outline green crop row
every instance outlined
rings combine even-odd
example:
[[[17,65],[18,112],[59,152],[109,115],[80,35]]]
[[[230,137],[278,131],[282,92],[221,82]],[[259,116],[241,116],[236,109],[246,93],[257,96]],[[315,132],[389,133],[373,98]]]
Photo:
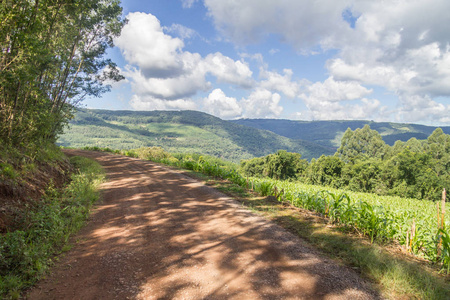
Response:
[[[352,192],[334,189],[325,189],[321,187],[286,181],[278,181],[266,179],[250,178],[251,185],[259,192],[264,195],[274,195],[281,201],[289,201],[292,205],[317,212],[330,218],[331,222],[351,228],[369,237],[371,241],[396,241],[412,253],[436,263],[440,263],[448,274],[450,270],[450,243],[448,229],[450,222],[450,215],[445,216],[444,222],[438,225],[438,218],[437,207],[441,202],[422,201],[397,197],[379,196],[371,194]]]

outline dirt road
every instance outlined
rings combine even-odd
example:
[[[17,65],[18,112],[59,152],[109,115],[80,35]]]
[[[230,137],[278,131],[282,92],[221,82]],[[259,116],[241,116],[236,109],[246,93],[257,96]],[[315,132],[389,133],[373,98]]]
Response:
[[[378,298],[352,270],[339,266],[321,256],[302,241],[279,227],[244,209],[235,201],[216,191],[180,173],[145,161],[103,153],[69,150],[70,155],[81,155],[96,159],[107,170],[108,182],[102,185],[103,198],[94,211],[87,226],[76,237],[77,243],[57,264],[54,271],[27,295],[28,299],[371,299]]]

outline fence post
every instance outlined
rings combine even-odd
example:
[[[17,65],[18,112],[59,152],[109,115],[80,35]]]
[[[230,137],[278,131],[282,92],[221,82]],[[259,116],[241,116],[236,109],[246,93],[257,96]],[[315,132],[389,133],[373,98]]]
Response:
[[[441,211],[441,229],[443,229],[445,224],[445,210],[446,194],[446,190],[444,187],[442,194]]]
[[[441,207],[439,207],[439,202],[437,203],[438,221],[438,230],[443,229],[445,224],[445,210],[446,194],[446,190],[444,187],[442,194]],[[437,248],[437,257],[439,258],[441,255],[442,239],[442,235],[440,235],[439,238],[439,240]]]

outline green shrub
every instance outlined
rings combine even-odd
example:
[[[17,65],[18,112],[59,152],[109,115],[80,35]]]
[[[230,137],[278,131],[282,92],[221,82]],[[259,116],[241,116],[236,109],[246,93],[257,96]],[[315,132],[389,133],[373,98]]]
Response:
[[[17,172],[12,165],[11,165],[7,163],[0,163],[0,176],[6,179],[15,179],[19,176]]]

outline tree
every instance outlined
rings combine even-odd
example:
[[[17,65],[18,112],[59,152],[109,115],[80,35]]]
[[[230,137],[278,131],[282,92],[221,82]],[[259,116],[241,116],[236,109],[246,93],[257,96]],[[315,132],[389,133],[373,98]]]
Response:
[[[347,164],[343,172],[347,182],[349,189],[356,191],[367,192],[373,192],[375,191],[380,194],[386,193],[385,188],[381,186],[379,179],[379,175],[381,171],[381,167],[382,161],[374,159],[368,159],[363,161],[358,161],[354,164]]]
[[[433,161],[431,155],[423,152],[419,153],[413,152],[406,148],[393,159],[395,163],[396,171],[395,185],[393,189],[396,193],[404,196],[418,198],[418,199],[427,198],[431,199],[434,197],[439,196],[441,189],[440,181],[434,169]]]
[[[290,178],[296,178],[298,174],[302,172],[305,168],[305,163],[307,164],[306,160],[301,160],[301,154],[297,153],[288,152],[285,150],[280,150],[275,154],[271,154],[265,157],[265,164],[264,171],[265,175],[278,180],[282,180]]]
[[[101,1],[87,0],[18,0],[16,1],[1,1],[0,7],[0,138],[12,146],[20,146],[39,143],[43,141],[54,141],[72,114],[73,107],[88,95],[98,96],[109,90],[109,86],[103,84],[108,80],[116,81],[122,79],[115,64],[104,57],[106,49],[113,46],[113,38],[119,35],[124,22],[121,18],[120,0],[105,0]]]
[[[242,160],[240,164],[240,172],[245,176],[258,177],[262,177],[264,173],[264,165],[265,161],[264,158],[255,158],[247,160]]]
[[[425,146],[425,150],[426,152],[431,154],[433,158],[439,160],[446,156],[450,155],[450,135],[445,134],[441,128],[438,128],[433,131],[433,133],[427,138],[427,142]]]
[[[302,174],[306,170],[308,163],[305,159],[301,159],[301,154],[288,152],[285,150],[280,150],[276,153],[267,155],[268,156],[246,160],[241,160],[240,169],[244,176],[253,176],[258,177],[267,176],[271,178],[282,180],[290,178],[296,178]]]
[[[383,158],[387,151],[387,146],[383,140],[380,134],[375,130],[371,130],[369,125],[365,125],[362,129],[357,129],[353,132],[349,127],[346,131],[341,141],[341,146],[337,149],[336,155],[340,157],[344,162],[354,162],[359,159],[375,158],[379,159]]]
[[[328,156],[322,155],[318,160],[312,160],[307,171],[308,182],[312,184],[327,185],[338,187],[340,186],[340,181],[344,164],[344,163],[339,157],[335,156]]]

